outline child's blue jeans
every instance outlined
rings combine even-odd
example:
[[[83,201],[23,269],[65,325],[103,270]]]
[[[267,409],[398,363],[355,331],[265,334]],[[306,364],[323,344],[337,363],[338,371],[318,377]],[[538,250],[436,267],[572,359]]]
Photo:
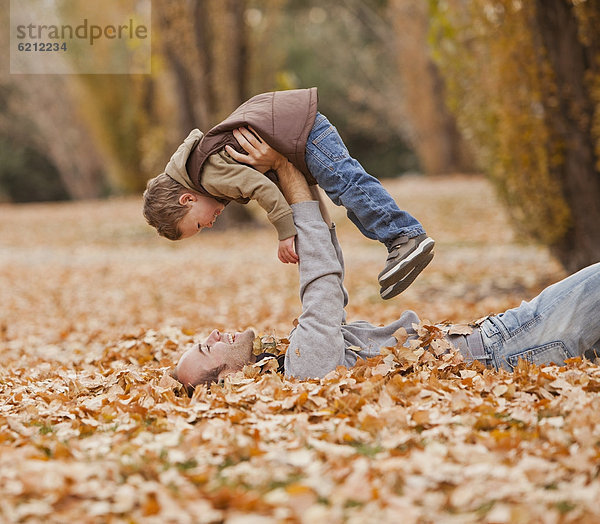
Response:
[[[498,315],[488,318],[481,326],[482,337],[488,364],[498,368],[512,370],[517,364],[519,358],[538,364],[553,362],[561,365],[565,359],[582,356],[590,348],[600,351],[600,263],[596,263],[547,288],[532,300]]]
[[[422,225],[407,212],[400,209],[394,200],[377,179],[366,172],[359,162],[350,156],[346,147],[336,129],[323,114],[317,113],[314,125],[307,141],[306,150],[306,163],[311,173],[321,187],[336,205],[341,205],[345,207],[349,218],[367,238],[381,241],[389,249],[396,238],[405,235],[412,238],[425,232]]]

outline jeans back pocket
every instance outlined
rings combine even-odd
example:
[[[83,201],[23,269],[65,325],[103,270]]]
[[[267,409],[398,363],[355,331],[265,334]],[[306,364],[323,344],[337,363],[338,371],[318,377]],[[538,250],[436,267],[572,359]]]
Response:
[[[333,125],[330,125],[326,130],[319,134],[316,138],[312,140],[313,145],[323,154],[332,161],[338,161],[348,157],[349,153],[337,131]]]
[[[570,357],[562,341],[556,341],[546,344],[534,347],[506,357],[507,362],[513,370],[517,365],[519,359],[525,360],[536,365],[543,365],[553,363],[560,365],[563,365],[565,360]]]

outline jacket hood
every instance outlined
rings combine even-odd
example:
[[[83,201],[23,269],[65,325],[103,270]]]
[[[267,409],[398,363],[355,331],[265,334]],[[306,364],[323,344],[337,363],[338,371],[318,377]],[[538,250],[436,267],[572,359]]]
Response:
[[[186,164],[191,153],[198,143],[204,136],[202,132],[198,129],[193,129],[188,136],[171,157],[165,168],[165,173],[173,179],[192,191],[199,191],[194,185],[186,169]]]

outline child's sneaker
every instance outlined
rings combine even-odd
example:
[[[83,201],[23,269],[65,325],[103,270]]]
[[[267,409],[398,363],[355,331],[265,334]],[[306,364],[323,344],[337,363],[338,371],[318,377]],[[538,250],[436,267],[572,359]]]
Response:
[[[434,240],[430,238],[424,233],[416,237],[410,238],[406,236],[399,237],[393,244],[386,261],[386,265],[378,277],[379,282],[381,286],[380,295],[385,299],[391,298],[399,294],[403,291],[415,280],[418,275],[429,263],[433,257]]]
[[[425,257],[419,265],[413,267],[413,269],[401,280],[387,287],[382,287],[380,290],[380,294],[383,299],[389,299],[394,297],[403,292],[413,282],[423,269],[427,266],[434,256],[434,252],[432,251]]]

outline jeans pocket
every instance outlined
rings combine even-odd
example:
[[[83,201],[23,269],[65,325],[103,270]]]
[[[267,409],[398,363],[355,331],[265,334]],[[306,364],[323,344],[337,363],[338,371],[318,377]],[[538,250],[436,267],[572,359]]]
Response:
[[[538,365],[550,364],[552,362],[559,365],[564,364],[564,361],[570,357],[563,342],[561,341],[556,341],[534,347],[506,357],[508,363],[513,370],[516,367],[519,359],[525,360],[531,363]]]
[[[333,125],[330,125],[329,127],[312,140],[312,144],[324,155],[330,160],[335,162],[343,159],[349,157],[349,153],[337,131]]]
[[[495,339],[499,337],[501,339],[500,329],[497,324],[498,320],[497,321],[497,316],[489,316],[480,326],[482,332],[490,339]]]
[[[520,307],[509,310],[494,317],[499,328],[503,338],[507,340],[524,332],[534,330],[543,321],[543,316],[534,311],[529,308],[525,308],[521,305]]]
[[[325,116],[319,112],[317,112],[313,126],[313,128],[317,128],[326,120],[327,120]]]

